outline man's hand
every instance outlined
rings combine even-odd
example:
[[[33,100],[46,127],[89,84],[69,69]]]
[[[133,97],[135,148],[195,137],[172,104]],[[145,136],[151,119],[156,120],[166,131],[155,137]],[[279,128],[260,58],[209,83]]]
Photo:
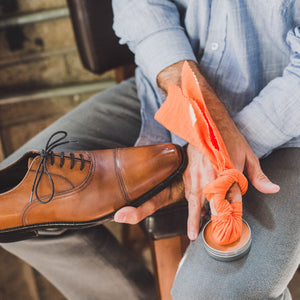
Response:
[[[272,183],[262,171],[258,159],[251,149],[245,138],[238,130],[226,109],[200,72],[195,62],[189,60],[189,64],[193,71],[197,79],[204,97],[207,107],[223,139],[231,160],[236,169],[245,173],[250,181],[256,189],[263,193],[275,193],[279,191],[279,186]],[[205,185],[214,179],[216,175],[212,167],[209,162],[198,149],[190,145],[188,147],[188,154],[189,164],[184,174],[185,194],[189,204],[188,235],[191,240],[195,240],[198,236],[199,230],[200,219],[203,212],[204,197],[202,191]],[[125,207],[118,211],[115,216],[115,222],[137,223],[147,216],[151,214],[163,205],[164,200],[161,194],[148,201],[139,208]],[[168,82],[181,86],[181,72],[184,61],[182,61],[168,67],[158,75],[158,85],[167,93]],[[241,201],[241,193],[238,184],[234,183],[228,192],[226,198],[229,202]]]
[[[161,192],[155,196],[151,199],[147,201],[140,206],[136,208],[135,207],[127,206],[123,208],[116,212],[114,219],[117,222],[132,224],[136,224],[148,216],[151,215],[159,209],[163,207],[167,206],[184,199],[184,184],[182,178],[178,177],[173,181],[171,185],[166,188]]]
[[[203,190],[206,185],[207,184],[215,179],[217,175],[213,167],[209,161],[207,157],[202,154],[199,149],[189,144],[187,149],[188,159],[188,165],[185,171],[183,176],[185,188],[185,196],[188,202],[188,212],[189,210],[187,228],[188,236],[190,240],[195,240],[198,236],[201,217],[205,215],[205,211],[203,207],[205,201],[205,197],[203,194]]]

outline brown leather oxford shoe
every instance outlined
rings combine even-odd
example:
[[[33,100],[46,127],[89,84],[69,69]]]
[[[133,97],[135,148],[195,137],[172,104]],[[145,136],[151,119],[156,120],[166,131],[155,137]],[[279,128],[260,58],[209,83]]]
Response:
[[[186,160],[181,147],[171,144],[163,144],[146,146],[71,153],[60,153],[52,152],[53,147],[67,142],[61,140],[66,137],[66,132],[58,132],[50,137],[45,150],[27,152],[18,160],[0,171],[0,242],[10,242],[30,238],[38,235],[38,230],[57,228],[67,228],[74,229],[97,225],[113,218],[114,213],[123,206],[129,205],[137,207],[166,188],[178,174],[182,173],[186,165]],[[65,135],[52,143],[49,143],[55,134]]]

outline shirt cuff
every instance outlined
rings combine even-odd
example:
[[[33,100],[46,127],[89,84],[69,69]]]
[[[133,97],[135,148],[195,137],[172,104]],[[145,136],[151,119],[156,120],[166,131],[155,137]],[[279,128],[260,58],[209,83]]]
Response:
[[[150,79],[152,84],[156,86],[157,82],[156,83],[157,76],[162,70],[171,65],[183,60],[192,60],[196,62],[196,59],[189,41],[183,29],[178,27],[165,30],[159,31],[149,36],[138,44],[135,52],[136,64],[142,68],[144,74]]]
[[[259,106],[255,103],[251,103],[233,117],[234,122],[239,130],[244,136],[248,142],[250,146],[258,158],[268,155],[274,149],[278,147],[285,142],[287,138],[286,134],[282,133],[268,117]]]

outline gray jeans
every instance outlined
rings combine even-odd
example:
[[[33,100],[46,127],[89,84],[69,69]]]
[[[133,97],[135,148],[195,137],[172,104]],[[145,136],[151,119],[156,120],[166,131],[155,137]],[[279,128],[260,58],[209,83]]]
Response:
[[[262,161],[262,167],[270,178],[281,186],[281,191],[274,195],[263,195],[251,187],[244,198],[244,217],[251,226],[253,242],[249,255],[237,261],[228,263],[215,261],[206,254],[200,238],[190,245],[180,265],[172,291],[173,298],[181,300],[200,299],[206,300],[285,299],[291,299],[286,288],[298,266],[300,257],[299,203],[298,199],[299,189],[300,149],[291,148],[277,151]],[[149,272],[117,243],[113,236],[102,226],[78,231],[70,231],[58,236],[46,236],[20,242],[2,245],[5,249],[23,259],[37,269],[46,277],[69,299],[105,299],[109,300],[120,299],[155,299],[154,281]],[[29,149],[41,149],[51,134],[59,129],[69,132],[69,138],[78,140],[79,144],[69,144],[55,150],[71,151],[133,146],[138,136],[141,124],[140,117],[140,104],[136,94],[135,80],[131,79],[109,90],[94,96],[54,123],[1,163],[1,167],[7,165]]]

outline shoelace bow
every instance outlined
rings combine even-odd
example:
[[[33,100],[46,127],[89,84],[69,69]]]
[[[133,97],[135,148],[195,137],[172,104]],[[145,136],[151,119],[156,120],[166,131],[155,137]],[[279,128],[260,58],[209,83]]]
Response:
[[[46,162],[48,157],[51,156],[51,165],[55,164],[54,163],[54,155],[52,150],[56,147],[66,144],[71,143],[75,143],[78,141],[72,140],[63,140],[67,137],[67,132],[63,131],[57,131],[51,135],[46,144],[45,149],[40,150],[40,155],[42,158],[37,168],[32,188],[31,193],[30,200],[30,204],[33,200],[33,196],[35,193],[36,198],[40,203],[45,204],[51,201],[54,195],[55,191],[54,186],[54,182],[50,173],[48,170]],[[51,186],[51,190],[52,188],[51,194],[47,200],[41,200],[38,195],[37,191],[42,177],[45,172],[50,180]],[[75,158],[74,153],[70,153],[71,163],[71,170],[74,166],[75,160],[80,160],[77,158]],[[60,168],[64,165],[65,160],[65,156],[64,152],[61,152],[60,160],[61,158]],[[84,158],[82,154],[80,154],[80,158],[81,164],[80,170],[84,169]],[[57,138],[53,140],[53,138],[58,135],[63,135]]]

